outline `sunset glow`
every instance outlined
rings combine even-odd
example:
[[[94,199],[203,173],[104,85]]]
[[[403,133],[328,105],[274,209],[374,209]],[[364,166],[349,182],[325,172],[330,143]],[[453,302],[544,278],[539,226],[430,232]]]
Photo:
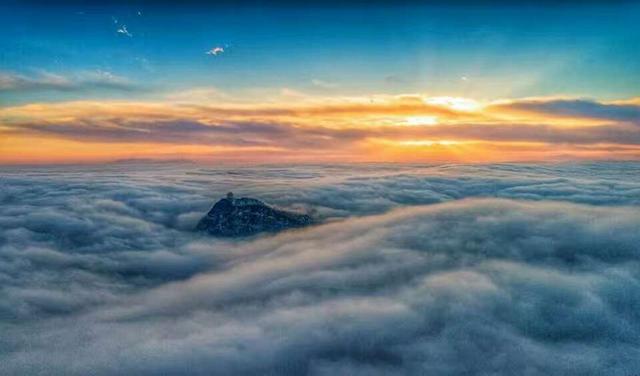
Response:
[[[0,142],[4,152],[1,156],[3,163],[80,163],[135,158],[177,159],[184,158],[205,161],[228,161],[239,155],[244,162],[264,161],[277,162],[311,162],[320,159],[330,161],[469,161],[480,162],[518,160],[553,160],[570,158],[625,159],[637,157],[639,136],[632,119],[622,119],[616,112],[640,111],[633,105],[571,99],[537,99],[533,102],[527,99],[491,102],[482,107],[469,98],[449,98],[408,95],[379,97],[372,103],[358,98],[329,98],[302,94],[292,105],[277,97],[267,103],[241,104],[233,101],[192,104],[152,101],[132,103],[120,101],[84,101],[29,104],[0,108],[4,137]],[[589,109],[583,113],[565,113],[563,108],[584,103]],[[470,144],[465,152],[454,153],[449,147]],[[383,149],[367,146],[381,142],[386,145]],[[415,149],[419,146],[431,148],[427,150]]]

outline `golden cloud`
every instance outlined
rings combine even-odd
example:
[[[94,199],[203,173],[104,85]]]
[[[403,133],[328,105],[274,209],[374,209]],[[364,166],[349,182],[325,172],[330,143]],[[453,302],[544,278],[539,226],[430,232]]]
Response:
[[[198,159],[234,159],[263,161],[267,154],[268,160],[297,161],[309,160],[374,161],[402,160],[417,161],[448,160],[480,161],[569,158],[638,158],[640,145],[640,102],[636,99],[608,103],[582,99],[560,98],[537,98],[481,103],[468,98],[430,97],[413,94],[396,96],[342,97],[326,98],[306,97],[293,101],[275,101],[263,103],[223,102],[221,96],[216,103],[159,101],[151,102],[109,101],[84,101],[30,104],[0,108],[1,163],[104,160],[131,157],[186,157]]]

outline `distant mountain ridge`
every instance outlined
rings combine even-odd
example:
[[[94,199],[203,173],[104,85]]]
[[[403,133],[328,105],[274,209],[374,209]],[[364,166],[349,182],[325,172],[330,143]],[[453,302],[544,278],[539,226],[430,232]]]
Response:
[[[257,199],[251,198],[234,198],[233,193],[229,192],[226,197],[219,200],[206,215],[197,224],[196,230],[203,231],[215,236],[224,237],[239,237],[248,236],[264,232],[274,232],[311,225],[314,221],[309,215],[276,209]]]

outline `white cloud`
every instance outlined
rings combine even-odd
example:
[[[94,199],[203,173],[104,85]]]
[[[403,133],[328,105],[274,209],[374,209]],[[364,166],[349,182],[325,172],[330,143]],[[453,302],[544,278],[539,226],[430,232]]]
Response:
[[[210,50],[205,53],[208,55],[216,56],[220,55],[225,52],[225,51],[224,47],[220,46],[217,46],[210,49]]]
[[[616,374],[640,367],[637,339],[640,335],[640,278],[638,274],[640,182],[637,162],[569,165],[318,166],[241,168],[190,165],[67,167],[50,170],[3,168],[0,184],[0,325],[0,373],[63,375],[160,374],[193,375],[309,374],[398,375],[533,374],[556,375]],[[239,195],[256,196],[284,207],[299,205],[317,207],[321,216],[341,217],[339,222],[276,235],[236,241],[208,238],[187,230],[217,197],[231,189]]]
[[[121,27],[117,29],[117,33],[123,34],[124,35],[128,37],[132,37],[133,36],[128,30],[126,26],[127,25],[122,25]]]
[[[311,81],[314,86],[325,89],[330,89],[338,87],[339,86],[335,83],[322,80],[318,79],[312,79],[312,81]]]

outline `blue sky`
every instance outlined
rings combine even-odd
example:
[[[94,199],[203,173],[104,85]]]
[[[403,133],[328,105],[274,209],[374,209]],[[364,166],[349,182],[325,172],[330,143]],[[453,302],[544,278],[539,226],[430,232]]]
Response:
[[[570,95],[609,99],[637,96],[640,85],[640,38],[640,6],[633,2],[551,5],[547,4],[515,6],[507,2],[484,2],[475,6],[403,3],[399,6],[376,5],[308,6],[281,3],[276,6],[247,5],[243,7],[226,5],[214,6],[192,2],[171,6],[139,2],[132,5],[93,5],[78,1],[55,6],[34,2],[10,2],[3,5],[0,17],[4,30],[0,37],[0,66],[5,73],[38,79],[44,74],[52,74],[90,83],[95,75],[109,75],[126,80],[132,87],[87,86],[85,90],[23,90],[0,94],[7,102],[20,102],[97,97],[147,97],[166,92],[204,86],[229,91],[257,88],[289,88],[311,92],[337,94],[426,92],[436,95],[458,95],[486,99],[557,95]],[[215,46],[224,46],[225,52],[215,57],[204,53]],[[131,36],[117,32],[124,24]]]

